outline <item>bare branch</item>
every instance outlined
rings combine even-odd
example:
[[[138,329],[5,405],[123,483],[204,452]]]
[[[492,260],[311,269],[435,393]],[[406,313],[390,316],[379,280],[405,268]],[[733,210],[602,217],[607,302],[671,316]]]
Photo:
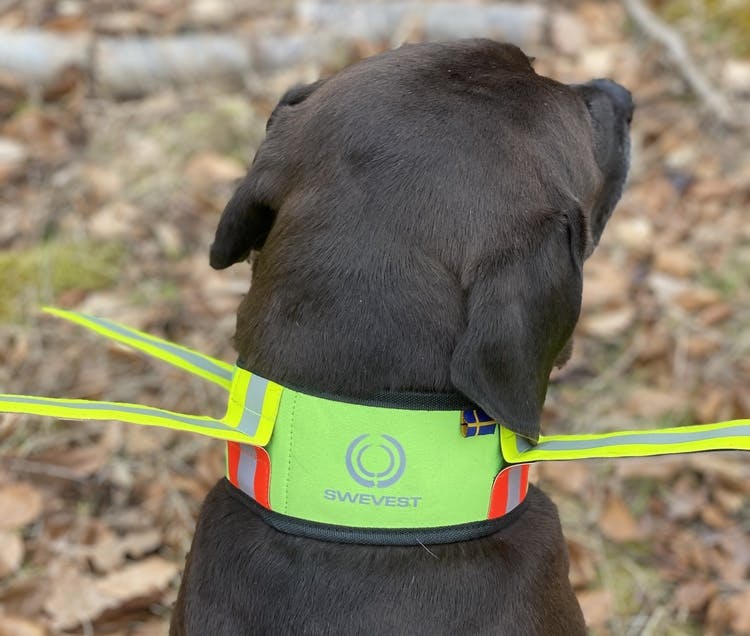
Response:
[[[692,59],[684,43],[677,33],[662,21],[640,0],[622,0],[623,4],[631,17],[646,35],[663,46],[667,54],[690,88],[716,118],[724,125],[734,128],[741,127],[740,120],[725,95],[718,89],[712,85],[706,77],[698,68]]]

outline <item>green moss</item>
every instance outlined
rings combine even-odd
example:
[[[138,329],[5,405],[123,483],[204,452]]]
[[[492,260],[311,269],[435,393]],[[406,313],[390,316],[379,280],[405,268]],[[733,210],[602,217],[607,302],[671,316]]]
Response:
[[[265,119],[258,113],[247,99],[241,96],[224,96],[201,108],[178,115],[168,121],[158,121],[145,128],[145,135],[155,141],[168,157],[183,160],[195,152],[203,150],[210,150],[231,156],[246,163],[252,155],[252,149],[258,145],[263,138]]]
[[[715,289],[727,300],[731,302],[735,301],[737,294],[746,288],[747,281],[750,276],[750,244],[739,245],[729,254],[727,259],[718,267],[713,269],[704,269],[698,272],[698,280],[702,285]]]
[[[0,320],[18,320],[30,304],[40,304],[52,301],[56,295],[66,291],[75,290],[89,291],[108,287],[117,280],[121,258],[125,252],[123,246],[117,243],[67,242],[53,240],[25,250],[11,250],[0,252],[0,267],[3,283],[0,287]]]
[[[152,298],[159,298],[161,302],[170,303],[178,303],[180,300],[180,289],[177,283],[171,280],[149,279],[141,282],[135,289],[130,296],[130,303],[137,306],[146,305],[152,302]]]
[[[670,22],[677,22],[691,20],[700,22],[704,39],[709,43],[726,42],[735,54],[741,56],[750,56],[750,4],[745,0],[652,0],[653,5],[663,18]]]

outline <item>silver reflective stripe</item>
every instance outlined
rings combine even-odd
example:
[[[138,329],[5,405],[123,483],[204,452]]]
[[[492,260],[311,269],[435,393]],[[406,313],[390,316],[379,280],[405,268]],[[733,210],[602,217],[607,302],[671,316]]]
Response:
[[[725,438],[734,437],[750,436],[750,425],[738,425],[701,431],[687,430],[683,432],[677,432],[667,433],[659,432],[636,434],[629,432],[598,439],[582,440],[553,440],[540,442],[533,450],[555,451],[572,450],[585,450],[626,445],[656,445],[667,446],[678,443],[695,442],[707,440],[720,440]],[[522,452],[529,449],[530,444],[523,448],[519,442],[520,438],[516,436],[518,451]]]
[[[244,400],[243,413],[237,428],[242,432],[250,436],[254,436],[257,431],[260,420],[266,390],[269,381],[257,375],[253,374],[250,379]]]
[[[521,501],[521,480],[523,468],[523,465],[513,465],[509,470],[507,485],[506,513],[518,506]]]
[[[232,370],[219,366],[206,357],[178,346],[157,339],[153,339],[137,331],[105,319],[95,317],[85,314],[78,314],[87,320],[116,333],[164,350],[193,366],[227,381],[231,380]]]
[[[103,402],[71,401],[58,398],[49,398],[15,395],[0,395],[0,406],[3,402],[27,404],[35,404],[45,406],[74,409],[78,411],[101,411],[106,410],[125,414],[130,413],[165,419],[189,424],[201,427],[224,431],[230,430],[227,426],[217,420],[192,416],[186,414],[176,413],[148,406]],[[113,418],[93,415],[91,419],[111,419]],[[56,413],[54,417],[65,419],[64,413]],[[79,415],[73,414],[69,419],[80,419]]]
[[[256,453],[254,447],[245,444],[241,444],[237,472],[237,479],[240,489],[254,499],[255,499],[254,481],[257,468],[257,462]]]
[[[253,411],[259,414],[261,413],[266,390],[268,385],[268,381],[260,376],[252,374],[248,387],[245,402],[245,408]]]
[[[528,440],[524,438],[517,434],[514,434],[514,438],[516,443],[516,449],[518,453],[526,452],[528,450],[534,448]]]

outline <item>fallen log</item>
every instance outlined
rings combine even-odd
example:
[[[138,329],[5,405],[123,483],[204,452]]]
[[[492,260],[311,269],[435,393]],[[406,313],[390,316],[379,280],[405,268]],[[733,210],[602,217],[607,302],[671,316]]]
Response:
[[[300,34],[280,35],[261,33],[244,37],[236,34],[187,34],[165,37],[115,37],[84,33],[61,34],[37,30],[0,30],[0,70],[17,76],[28,86],[43,90],[53,85],[63,72],[72,68],[82,71],[89,79],[93,94],[118,98],[139,96],[164,87],[209,81],[217,79],[241,83],[250,75],[283,69],[302,63],[322,64],[339,56],[342,49],[364,41],[383,46],[397,46],[400,39],[439,40],[458,37],[489,37],[509,41],[531,50],[543,44],[550,25],[562,14],[535,4],[505,3],[486,5],[466,5],[455,1],[425,5],[415,1],[386,4],[342,4],[329,0],[305,1],[297,4],[295,28]]]

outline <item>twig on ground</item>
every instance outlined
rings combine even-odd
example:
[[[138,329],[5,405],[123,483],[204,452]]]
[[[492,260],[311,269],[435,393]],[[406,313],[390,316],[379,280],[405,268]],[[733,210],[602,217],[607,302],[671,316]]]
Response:
[[[0,465],[3,465],[13,471],[46,476],[62,479],[79,483],[85,482],[85,479],[74,471],[67,468],[51,464],[15,457],[0,457]]]
[[[696,65],[679,35],[656,16],[651,11],[641,0],[622,0],[623,4],[630,16],[647,36],[656,41],[663,46],[672,62],[696,96],[701,100],[712,114],[723,124],[732,128],[741,128],[741,123],[727,97],[714,87]]]

